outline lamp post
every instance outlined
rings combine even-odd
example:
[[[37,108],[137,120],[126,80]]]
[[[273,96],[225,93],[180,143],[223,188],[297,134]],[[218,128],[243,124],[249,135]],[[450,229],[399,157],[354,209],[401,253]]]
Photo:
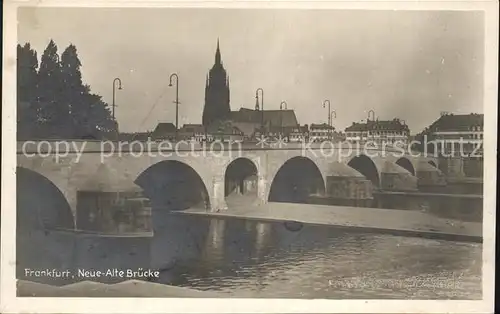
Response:
[[[176,117],[175,128],[176,126],[175,135],[175,139],[177,142],[178,126],[178,109],[179,101],[178,97],[179,85],[179,78],[177,74],[176,73],[172,73],[170,76],[169,81],[169,87],[171,87],[173,86],[172,82],[172,78],[175,77],[176,93],[176,97],[175,101],[176,107]]]
[[[330,126],[329,135],[333,128],[333,118],[337,119],[335,118],[337,118],[336,113],[335,109],[334,111],[333,109],[330,113]]]
[[[404,127],[401,134],[403,137],[403,141],[405,145],[407,144],[406,131],[406,121],[404,120],[400,120]]]
[[[375,114],[374,110],[370,110],[368,111],[367,124],[367,132],[370,132],[369,128],[368,123],[370,120],[370,115],[373,119],[371,120],[375,121]],[[372,141],[374,137],[373,133],[373,129],[372,131]],[[367,140],[368,138],[368,133],[367,135]]]
[[[283,136],[284,133],[282,119],[283,121],[282,117],[283,113],[281,111],[280,113],[280,124],[282,136]],[[286,111],[287,109],[287,105],[286,101],[282,101],[280,104],[280,111],[284,110],[283,109],[283,107]]]
[[[262,114],[261,115],[261,127],[263,134],[264,132],[264,92],[262,88],[258,88],[256,91],[256,95],[255,95],[257,103],[259,99],[259,90],[261,93],[261,104],[262,102],[261,110]]]
[[[116,90],[115,92],[116,86],[117,81],[118,83],[118,89],[121,90],[122,90],[122,85],[121,79],[117,77],[113,81],[113,87],[112,104],[112,117],[114,121],[115,119],[115,106],[116,108],[115,98]]]
[[[368,113],[368,121],[370,120],[370,116],[372,116],[374,121],[375,119],[375,114],[374,110],[369,110]],[[371,114],[373,115],[370,115]]]
[[[332,117],[333,115],[333,118],[337,118],[336,113],[335,109],[334,111],[333,109],[330,114],[331,120],[332,121],[333,120]]]
[[[328,133],[328,138],[330,138],[330,131],[331,121],[331,117],[330,113],[331,111],[331,107],[330,100],[324,100],[323,104],[323,108],[326,108],[326,104],[328,104],[328,128],[329,126]]]

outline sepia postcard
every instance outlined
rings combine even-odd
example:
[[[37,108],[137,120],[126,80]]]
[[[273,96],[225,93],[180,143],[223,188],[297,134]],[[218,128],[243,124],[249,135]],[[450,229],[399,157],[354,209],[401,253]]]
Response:
[[[324,1],[320,2],[168,1],[20,1],[4,1],[2,128],[1,280],[0,313],[352,313],[356,312],[493,313],[495,262],[496,174],[498,78],[498,1]]]

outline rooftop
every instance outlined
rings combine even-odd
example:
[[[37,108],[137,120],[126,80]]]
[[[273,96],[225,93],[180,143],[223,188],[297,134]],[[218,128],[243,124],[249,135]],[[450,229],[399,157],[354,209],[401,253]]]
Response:
[[[326,123],[318,124],[314,124],[314,123],[310,125],[310,130],[317,129],[330,129],[334,130],[335,128],[332,126],[330,126]]]
[[[159,123],[153,132],[153,133],[157,134],[174,133],[176,130],[176,128],[174,124],[172,123]]]
[[[201,124],[184,124],[182,128],[178,131],[181,133],[203,133],[205,132],[205,129],[203,125]]]
[[[484,114],[478,114],[473,113],[469,114],[462,115],[446,114],[443,115],[431,125],[430,129],[434,132],[437,131],[467,131],[474,127],[482,127],[484,123]]]
[[[294,127],[298,125],[297,119],[294,110],[264,110],[263,115],[264,124],[267,125],[289,127],[293,126]],[[238,122],[249,122],[256,123],[260,124],[262,117],[262,111],[255,110],[246,108],[240,108],[240,111],[231,111],[231,120]]]
[[[353,122],[353,124],[345,129],[346,132],[359,131],[372,131],[379,130],[384,131],[388,130],[393,131],[409,131],[408,125],[404,124],[398,119],[396,118],[392,120],[370,120],[365,123],[357,123]]]

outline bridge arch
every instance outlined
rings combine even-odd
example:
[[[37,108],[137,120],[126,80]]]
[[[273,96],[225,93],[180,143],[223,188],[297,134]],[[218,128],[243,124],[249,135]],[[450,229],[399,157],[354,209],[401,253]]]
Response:
[[[43,175],[35,171],[21,167],[16,167],[16,186],[17,192],[16,205],[17,227],[21,229],[29,228],[32,229],[75,229],[74,218],[71,207],[63,193],[53,182]]]
[[[254,197],[257,197],[257,184],[258,172],[257,165],[253,161],[248,158],[243,157],[239,157],[230,162],[225,169],[224,178],[224,185],[225,197],[234,197],[237,195],[242,195]]]
[[[409,159],[405,157],[402,157],[397,160],[396,161],[395,163],[405,169],[413,175],[415,175],[415,169],[412,163]]]
[[[144,195],[150,199],[153,212],[153,217],[158,210],[168,212],[174,210],[183,210],[194,207],[203,207],[206,209],[210,208],[210,197],[206,186],[201,176],[190,166],[183,162],[175,160],[164,160],[152,165],[138,175],[134,182],[137,185],[142,188]]]
[[[289,159],[281,166],[274,177],[273,177],[268,196],[268,202],[277,202],[306,203],[311,195],[316,194],[324,195],[325,191],[325,182],[322,174],[319,168],[314,161],[307,157],[297,156]]]
[[[438,168],[437,164],[432,160],[429,160],[428,163],[429,164],[434,167],[437,168]]]
[[[374,161],[366,155],[361,154],[354,157],[348,162],[348,166],[356,170],[369,180],[370,180],[375,187],[380,187],[380,174]]]

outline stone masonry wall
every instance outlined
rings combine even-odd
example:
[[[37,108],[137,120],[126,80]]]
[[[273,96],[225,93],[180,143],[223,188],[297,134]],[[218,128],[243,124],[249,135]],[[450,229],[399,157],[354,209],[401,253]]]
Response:
[[[326,192],[328,197],[346,199],[372,199],[372,185],[370,181],[362,178],[356,177],[340,177],[328,176],[326,182]]]
[[[437,171],[417,171],[418,183],[419,186],[443,186],[447,184],[446,179],[446,178],[442,173],[442,172],[435,170]]]
[[[96,231],[105,233],[116,234],[131,232],[138,232],[151,231],[151,210],[149,200],[143,196],[141,192],[111,192],[89,191],[79,191],[77,195],[77,229],[88,231]]]
[[[417,190],[417,178],[408,173],[384,173],[384,171],[381,175],[382,179],[382,187],[381,185],[382,190],[397,191],[412,191]]]

